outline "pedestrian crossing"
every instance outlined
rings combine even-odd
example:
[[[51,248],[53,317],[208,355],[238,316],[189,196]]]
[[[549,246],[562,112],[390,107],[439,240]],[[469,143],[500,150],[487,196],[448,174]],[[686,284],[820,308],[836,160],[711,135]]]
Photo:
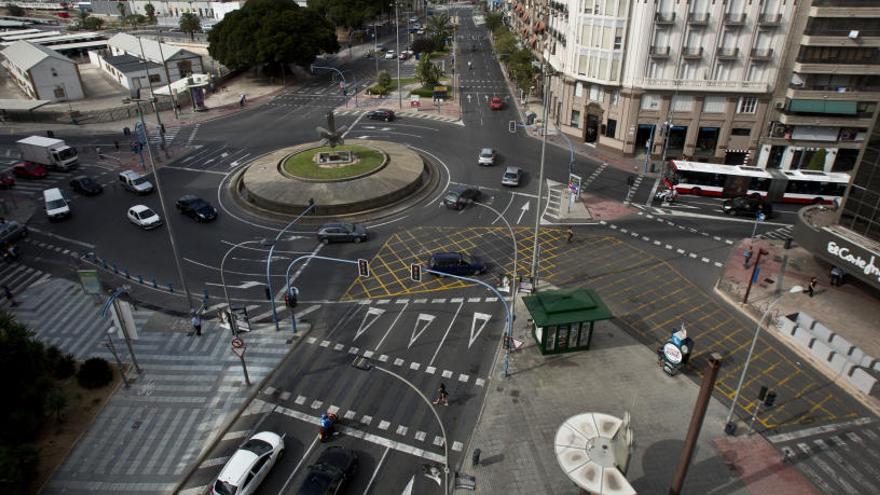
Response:
[[[768,239],[785,240],[791,238],[792,236],[793,225],[788,225],[760,234],[758,237],[762,239]]]
[[[18,262],[3,262],[0,272],[0,287],[8,287],[12,293],[16,302],[22,307],[25,299],[22,293],[29,287],[35,284],[40,284],[45,282],[51,278],[51,276],[39,270],[22,264]],[[9,309],[10,305],[10,301],[4,300],[2,304],[3,309]]]
[[[397,119],[408,118],[414,118],[452,123],[458,123],[460,119],[448,115],[438,114],[432,111],[425,111],[421,112],[413,111],[394,112]],[[345,109],[334,111],[334,115],[339,116],[356,116],[364,113],[366,111],[362,109]]]
[[[183,126],[166,126],[165,136],[164,137],[166,145],[170,146],[183,128]],[[153,132],[149,136],[149,142],[156,145],[162,145],[162,136],[158,133]]]
[[[15,178],[15,184],[12,188],[12,192],[34,196],[40,195],[44,190],[56,187],[62,187],[68,184],[71,179],[77,175],[77,172],[60,172],[50,171],[45,178],[37,179],[31,179]]]

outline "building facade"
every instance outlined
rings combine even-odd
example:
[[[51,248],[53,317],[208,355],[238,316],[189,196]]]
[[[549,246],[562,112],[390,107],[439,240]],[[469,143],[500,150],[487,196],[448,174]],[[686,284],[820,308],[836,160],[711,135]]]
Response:
[[[3,50],[2,54],[4,59],[3,63],[15,84],[31,99],[54,102],[83,99],[85,95],[83,91],[81,77],[76,63],[49,48],[26,41],[17,41]]]
[[[163,66],[168,73],[167,81],[173,82],[194,74],[200,74],[205,72],[202,57],[197,54],[176,46],[158,42],[147,38],[141,38],[124,33],[120,33],[112,37],[108,42],[111,55],[116,56],[126,54]]]

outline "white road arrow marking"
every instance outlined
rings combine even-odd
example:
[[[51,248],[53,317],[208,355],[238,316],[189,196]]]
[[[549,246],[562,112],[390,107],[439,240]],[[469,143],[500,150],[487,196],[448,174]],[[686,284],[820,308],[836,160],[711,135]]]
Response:
[[[216,158],[212,158],[202,162],[205,164],[209,164],[216,160]]]
[[[521,212],[517,220],[516,224],[519,224],[522,219],[524,215],[529,209],[530,201],[527,201],[521,208]]]
[[[242,289],[248,289],[254,287],[261,286],[265,286],[266,284],[262,282],[252,281],[247,281],[239,285],[226,285],[227,288]],[[204,284],[208,285],[219,286],[223,286],[222,284],[216,283],[207,282]]]
[[[412,495],[415,476],[412,476],[411,478],[405,487],[401,495]]]
[[[284,239],[287,241],[291,241],[305,238],[305,236],[293,235],[292,235]]]
[[[384,315],[385,310],[380,308],[370,307],[365,314],[358,330],[357,330],[353,340],[357,340],[357,338],[369,329],[379,318],[383,313]],[[367,321],[372,315],[372,320],[369,321],[369,324]]]
[[[473,315],[470,338],[469,341],[468,348],[470,348],[474,342],[479,336],[485,327],[488,322],[491,318],[491,315],[482,313],[475,312]],[[479,328],[480,329],[476,329],[478,320],[481,321]]]
[[[359,136],[355,138],[357,139],[369,139],[370,137],[371,136],[363,135],[365,136]]]
[[[413,333],[412,333],[408,348],[411,348],[412,344],[421,336],[428,327],[434,320],[435,316],[428,314],[420,313],[414,325]],[[421,322],[425,322],[420,330],[419,326]]]
[[[220,156],[222,157],[220,158],[225,158],[229,156],[229,153],[227,152],[223,152]]]

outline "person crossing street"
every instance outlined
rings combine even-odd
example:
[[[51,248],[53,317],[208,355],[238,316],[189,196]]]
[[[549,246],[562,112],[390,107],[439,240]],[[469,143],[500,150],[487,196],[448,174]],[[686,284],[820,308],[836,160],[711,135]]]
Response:
[[[432,403],[436,405],[441,404],[448,407],[448,393],[446,389],[445,384],[441,383],[438,389],[438,398]]]

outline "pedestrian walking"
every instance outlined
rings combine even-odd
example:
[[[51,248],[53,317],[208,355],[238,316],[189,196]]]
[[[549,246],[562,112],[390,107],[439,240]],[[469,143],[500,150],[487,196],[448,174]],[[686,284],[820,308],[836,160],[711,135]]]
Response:
[[[817,279],[814,275],[810,280],[806,291],[811,299],[814,295],[815,288],[817,284]]]
[[[566,231],[566,237],[567,243],[571,243],[573,241],[574,233],[572,227],[568,227]]]
[[[445,384],[441,383],[438,390],[438,398],[432,403],[436,405],[441,404],[448,407],[448,393],[446,389]]]
[[[14,299],[14,296],[11,290],[7,285],[3,285],[2,287],[4,291],[4,294],[6,298],[9,302],[11,307],[15,307],[18,306],[18,302]]]
[[[745,269],[748,269],[750,264],[750,260],[753,254],[752,247],[748,246],[744,252],[743,254],[744,258],[744,263],[743,265]]]
[[[99,159],[103,158],[102,152],[100,147],[96,147],[95,149],[97,156]]]
[[[191,322],[194,332],[197,337],[202,335],[201,331],[202,327],[202,320],[200,316],[195,312],[192,317]]]
[[[240,99],[239,104],[240,102],[240,107],[244,107],[245,105],[246,98],[246,94],[242,93],[240,93]]]
[[[844,274],[843,270],[836,266],[832,266],[830,273],[830,286],[841,286]]]
[[[120,150],[120,146],[118,140],[114,140],[114,146],[116,151],[118,152]]]

